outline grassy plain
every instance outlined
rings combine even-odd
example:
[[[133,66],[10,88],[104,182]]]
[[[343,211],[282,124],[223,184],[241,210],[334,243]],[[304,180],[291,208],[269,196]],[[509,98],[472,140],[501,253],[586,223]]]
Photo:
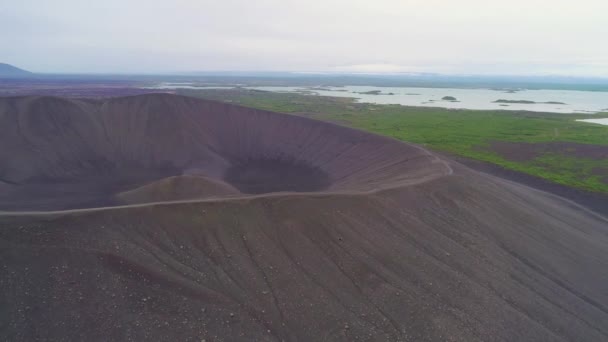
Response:
[[[437,108],[409,107],[394,105],[381,105],[357,103],[353,99],[325,97],[293,93],[276,93],[242,89],[210,90],[179,90],[180,94],[224,101],[251,107],[306,116],[338,123],[426,146],[431,149],[491,163],[513,170],[541,177],[556,183],[592,191],[608,193],[608,158],[589,157],[582,155],[572,155],[571,151],[551,151],[529,160],[515,160],[500,154],[491,147],[495,142],[509,142],[542,144],[562,142],[605,146],[608,152],[608,126],[578,122],[575,119],[608,117],[608,113],[593,115],[498,111],[454,110]]]

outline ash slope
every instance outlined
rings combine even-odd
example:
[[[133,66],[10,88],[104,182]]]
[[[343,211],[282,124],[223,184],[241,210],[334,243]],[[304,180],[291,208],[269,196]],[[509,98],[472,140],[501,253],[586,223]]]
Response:
[[[141,158],[151,164],[132,166],[136,170],[152,169],[156,180],[135,178],[134,183],[147,183],[126,192],[131,196],[165,196],[158,189],[174,183],[179,190],[196,177],[194,189],[211,189],[213,195],[201,201],[37,214],[7,214],[0,216],[0,340],[177,340],[272,341],[276,340],[413,341],[600,341],[608,339],[608,256],[608,221],[554,196],[475,172],[452,162],[452,170],[425,151],[384,138],[308,120],[251,110],[238,117],[225,114],[243,108],[189,99],[163,96],[131,98],[111,101],[154,103],[145,111],[170,109],[159,104],[175,101],[173,113],[181,113],[179,106],[189,104],[224,109],[217,117],[247,120],[247,116],[281,118],[273,127],[274,132],[313,124],[320,131],[318,135],[286,133],[287,149],[300,151],[302,138],[310,145],[321,138],[327,160],[316,155],[280,166],[288,168],[305,165],[325,175],[317,192],[287,192],[253,196],[242,193],[240,187],[220,184],[230,167],[248,165],[234,160],[256,161],[236,178],[251,186],[251,179],[265,181],[266,161],[292,160],[296,157],[258,158],[260,143],[268,139],[268,149],[278,145],[254,128],[245,129],[232,121],[223,132],[238,130],[230,139],[252,134],[241,147],[232,149],[212,138],[207,145],[218,148],[176,153],[190,156],[204,151],[227,162],[210,168],[184,157],[184,164],[160,158],[169,177],[154,169],[154,158]],[[154,132],[163,143],[130,136],[123,149],[134,153],[108,154],[118,165],[129,156],[144,156],[163,146],[170,152],[178,134],[162,130]],[[130,116],[142,107],[132,105],[120,115],[121,124],[142,125]],[[43,163],[44,154],[24,158],[20,165]],[[109,102],[77,102],[103,112]],[[81,182],[92,177],[84,166],[75,178]],[[5,186],[18,187],[17,171]],[[236,154],[225,151],[242,151],[243,159],[230,159]],[[135,141],[146,141],[145,147],[127,146]],[[195,169],[197,176],[173,174]],[[160,119],[156,117],[145,120],[151,126]],[[161,124],[168,129],[174,128],[168,119]],[[43,172],[58,173],[64,165]],[[378,158],[378,165],[372,165],[369,155]],[[377,144],[368,150],[362,142]],[[342,146],[342,153],[331,149]]]

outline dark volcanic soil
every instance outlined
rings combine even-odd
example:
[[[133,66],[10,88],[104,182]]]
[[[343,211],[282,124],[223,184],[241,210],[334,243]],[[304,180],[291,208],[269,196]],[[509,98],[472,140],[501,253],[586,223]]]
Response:
[[[192,341],[608,341],[608,220],[558,197],[480,173],[456,163],[450,163],[421,148],[366,133],[313,120],[189,98],[167,95],[147,95],[109,100],[73,100],[33,97],[0,99],[0,209],[25,211],[140,203],[133,206],[53,212],[0,212],[0,341],[60,340],[71,341],[147,340]]]

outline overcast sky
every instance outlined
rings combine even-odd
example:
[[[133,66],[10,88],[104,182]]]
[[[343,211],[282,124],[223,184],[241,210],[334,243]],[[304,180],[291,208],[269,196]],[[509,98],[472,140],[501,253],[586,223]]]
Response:
[[[608,77],[608,0],[315,0],[301,1],[279,0],[31,0],[0,0],[0,61],[38,72],[115,72],[119,73],[209,71],[315,71],[366,72],[428,72],[466,74],[552,74]]]

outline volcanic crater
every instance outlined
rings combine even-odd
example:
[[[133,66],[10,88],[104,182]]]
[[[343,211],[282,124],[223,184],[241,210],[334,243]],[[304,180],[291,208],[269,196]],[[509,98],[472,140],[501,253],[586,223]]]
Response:
[[[0,180],[4,190],[0,195],[0,210],[53,210],[121,205],[150,201],[167,201],[284,192],[363,192],[423,181],[449,172],[448,167],[426,151],[400,142],[347,128],[303,118],[173,95],[155,94],[109,100],[71,100],[48,97],[23,97],[4,100],[0,109],[0,124],[4,127],[16,127],[5,132],[0,138],[0,144],[11,147],[0,150],[4,162],[0,167]],[[186,181],[179,182],[174,177],[187,177]],[[137,191],[156,194],[138,196]],[[189,188],[183,182],[194,183]]]
[[[608,220],[590,210],[553,195],[472,170],[413,145],[348,128],[299,117],[192,98],[159,94],[101,100],[30,97],[0,98],[0,341],[147,341],[608,341]]]

